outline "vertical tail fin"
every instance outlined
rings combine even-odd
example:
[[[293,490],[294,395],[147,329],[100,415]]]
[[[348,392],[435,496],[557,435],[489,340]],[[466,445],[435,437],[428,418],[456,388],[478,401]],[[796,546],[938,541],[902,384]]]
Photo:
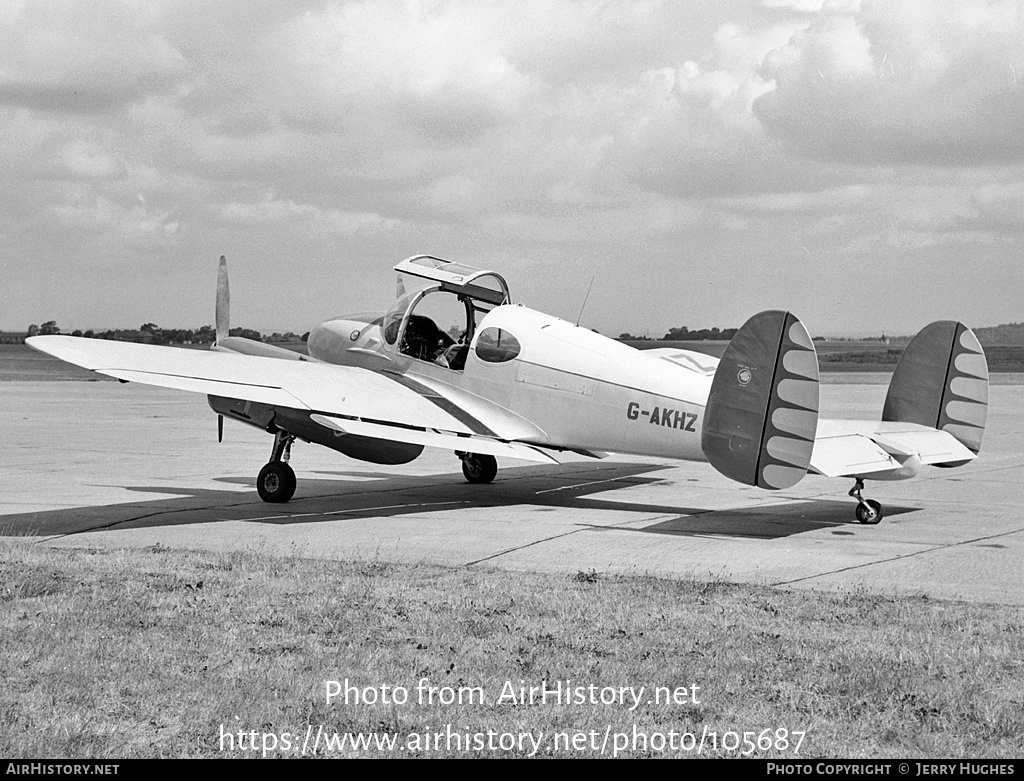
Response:
[[[819,407],[818,366],[813,343],[802,323],[790,313],[776,310],[759,313],[744,324],[729,343],[714,376],[705,413],[701,441],[703,453],[719,472],[739,482],[769,489],[783,489],[794,485],[806,474],[814,445]]]
[[[975,334],[963,324],[955,321],[937,321],[923,328],[904,350],[890,383],[882,414],[882,421],[912,422],[948,432],[974,453],[979,453],[986,422],[989,373],[984,352]]]

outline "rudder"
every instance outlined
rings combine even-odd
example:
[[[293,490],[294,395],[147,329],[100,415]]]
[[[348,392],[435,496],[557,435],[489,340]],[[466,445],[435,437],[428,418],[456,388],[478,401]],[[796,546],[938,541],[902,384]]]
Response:
[[[803,324],[790,313],[772,309],[753,316],[739,330],[727,346],[713,379],[705,414],[701,443],[704,454],[718,471],[736,481],[768,489],[784,489],[796,484],[807,472],[815,439],[819,405],[818,366],[813,343]]]

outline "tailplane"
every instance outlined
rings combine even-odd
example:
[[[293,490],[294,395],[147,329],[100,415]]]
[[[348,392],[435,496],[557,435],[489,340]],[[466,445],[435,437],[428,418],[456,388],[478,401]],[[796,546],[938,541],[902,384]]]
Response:
[[[987,414],[989,374],[984,352],[975,334],[963,324],[955,321],[937,321],[923,328],[904,350],[890,383],[882,414],[882,421],[915,423],[947,432],[977,455],[980,450]]]
[[[784,489],[796,484],[807,472],[815,440],[819,405],[818,366],[814,346],[803,324],[789,312],[773,310],[755,315],[742,326],[727,346],[713,379],[705,414],[701,443],[704,454],[718,471],[736,481],[768,489]]]

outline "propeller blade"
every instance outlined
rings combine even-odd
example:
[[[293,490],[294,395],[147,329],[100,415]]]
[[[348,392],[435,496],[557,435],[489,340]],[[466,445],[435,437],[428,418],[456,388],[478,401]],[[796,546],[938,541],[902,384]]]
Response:
[[[230,299],[226,258],[222,255],[219,262],[216,299],[215,322],[217,344],[229,336],[230,326]]]
[[[218,425],[218,443],[222,443],[223,439],[224,420],[223,415],[217,415]]]

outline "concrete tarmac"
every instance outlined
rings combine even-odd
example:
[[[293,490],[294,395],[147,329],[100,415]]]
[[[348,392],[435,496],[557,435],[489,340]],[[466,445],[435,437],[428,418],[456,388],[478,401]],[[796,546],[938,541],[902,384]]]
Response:
[[[33,538],[42,544],[64,547],[164,547],[296,556],[498,568],[571,574],[582,571],[667,577],[708,577],[780,587],[858,591],[1024,606],[1024,385],[1019,377],[997,377],[991,391],[988,427],[981,458],[958,470],[929,468],[913,481],[869,483],[865,495],[881,502],[887,516],[875,527],[856,523],[850,481],[809,476],[789,491],[767,492],[733,483],[706,464],[616,456],[600,461],[582,459],[557,467],[502,460],[497,480],[487,487],[466,484],[453,453],[428,449],[412,464],[390,468],[354,461],[324,448],[297,442],[291,456],[300,487],[287,505],[266,505],[255,494],[254,477],[269,455],[273,439],[263,432],[227,421],[224,444],[216,442],[216,420],[204,397],[138,385],[107,382],[0,382],[5,439],[1,454],[0,535]],[[886,376],[833,378],[822,389],[823,416],[877,419],[884,400]]]

